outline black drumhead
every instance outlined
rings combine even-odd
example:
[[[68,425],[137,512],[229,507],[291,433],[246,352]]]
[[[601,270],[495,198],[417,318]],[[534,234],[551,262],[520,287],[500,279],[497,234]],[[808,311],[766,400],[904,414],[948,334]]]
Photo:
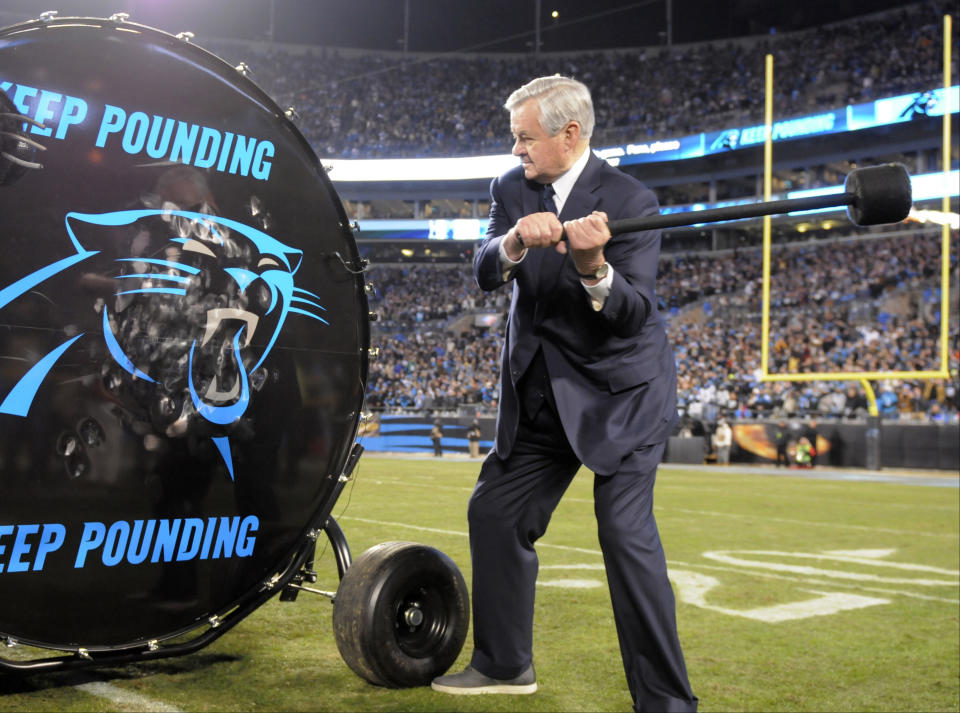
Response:
[[[289,561],[330,496],[356,434],[367,374],[369,330],[359,254],[340,201],[306,141],[271,99],[232,67],[196,46],[146,26],[100,19],[63,18],[0,30],[0,200],[0,635],[51,648],[121,648],[178,635],[256,595],[265,581]]]

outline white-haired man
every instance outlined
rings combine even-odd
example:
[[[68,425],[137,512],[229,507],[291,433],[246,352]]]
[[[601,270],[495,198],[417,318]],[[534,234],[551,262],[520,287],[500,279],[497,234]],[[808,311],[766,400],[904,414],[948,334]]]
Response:
[[[477,285],[488,291],[512,283],[513,294],[501,363],[501,391],[495,445],[484,462],[468,508],[473,576],[473,656],[466,671],[436,678],[432,688],[451,694],[536,692],[532,645],[534,602],[538,565],[534,543],[545,531],[553,511],[582,464],[594,471],[595,511],[626,677],[637,711],[692,711],[696,709],[676,628],[675,604],[652,506],[656,471],[677,418],[675,363],[654,292],[660,245],[659,230],[611,236],[606,220],[658,214],[657,198],[644,185],[594,156],[588,147],[595,120],[589,90],[579,81],[557,76],[535,79],[511,94],[506,103],[520,165],[491,182],[490,227],[474,258]]]

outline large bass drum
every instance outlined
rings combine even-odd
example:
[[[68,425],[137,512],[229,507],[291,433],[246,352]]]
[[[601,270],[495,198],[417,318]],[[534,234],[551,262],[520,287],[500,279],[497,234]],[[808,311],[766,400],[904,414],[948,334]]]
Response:
[[[241,72],[186,40],[118,18],[50,18],[0,29],[0,409],[0,636],[8,640],[85,655],[158,645],[202,625],[209,626],[262,596],[314,532],[352,450],[367,380],[369,328],[361,258],[342,206],[314,153],[283,111]]]

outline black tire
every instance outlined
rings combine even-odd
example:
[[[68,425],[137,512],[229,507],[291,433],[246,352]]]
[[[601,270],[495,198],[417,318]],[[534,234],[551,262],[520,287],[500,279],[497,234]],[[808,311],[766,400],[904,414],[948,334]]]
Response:
[[[469,622],[469,595],[463,576],[450,558],[434,548],[410,542],[386,542],[370,548],[352,563],[342,578],[334,600],[333,619],[336,643],[343,659],[355,673],[372,684],[395,688],[428,685],[433,678],[446,672],[457,658],[465,641]]]

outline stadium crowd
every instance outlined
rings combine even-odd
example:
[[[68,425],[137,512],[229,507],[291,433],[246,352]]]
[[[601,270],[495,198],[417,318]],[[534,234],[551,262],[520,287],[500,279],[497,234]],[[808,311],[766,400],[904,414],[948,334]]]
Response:
[[[770,373],[846,372],[935,370],[939,367],[940,241],[935,233],[918,233],[910,237],[871,237],[775,247],[771,265]],[[658,283],[662,309],[667,313],[678,366],[679,403],[681,414],[711,422],[723,413],[740,418],[810,415],[838,418],[863,417],[868,406],[859,382],[761,382],[760,315],[762,261],[760,249],[662,257]],[[375,265],[367,273],[375,288],[370,307],[379,314],[375,336],[381,351],[371,365],[366,407],[376,410],[494,410],[496,403],[502,328],[475,327],[472,316],[477,312],[506,314],[509,290],[483,294],[474,284],[470,265]],[[955,380],[896,379],[877,383],[877,403],[883,417],[925,420],[957,419],[960,403]],[[955,312],[950,323],[949,354],[954,374],[958,363],[958,324]],[[951,272],[956,272],[957,245],[951,249]]]
[[[811,30],[692,45],[533,55],[410,55],[274,45],[212,47],[225,58],[250,65],[253,79],[282,105],[296,108],[300,128],[321,158],[462,156],[509,152],[507,116],[496,100],[534,76],[558,73],[576,77],[592,87],[598,129],[591,143],[595,147],[666,138],[762,122],[763,55],[774,54],[777,77],[774,101],[776,116],[786,118],[940,85],[942,16],[952,8],[943,0],[926,0],[901,8]],[[819,240],[776,245],[772,269],[769,367],[772,373],[835,372],[935,369],[939,367],[939,238],[919,233],[910,239],[875,237]],[[867,412],[867,398],[858,381],[761,382],[760,249],[696,253],[673,251],[664,243],[657,291],[676,347],[680,411],[686,417],[710,423],[724,413],[735,418],[813,416],[821,418],[859,418]],[[508,311],[509,290],[486,294],[475,287],[470,264],[374,264],[367,275],[374,288],[370,308],[380,315],[372,330],[380,355],[371,361],[366,407],[373,410],[413,410],[421,412],[496,411],[503,316]],[[951,380],[902,379],[876,382],[877,402],[883,417],[937,421],[959,418],[956,377]],[[959,354],[956,312],[950,324],[950,364],[955,376]],[[478,327],[477,314],[493,317],[493,324]],[[919,96],[914,110],[922,114],[928,107]]]
[[[775,112],[783,118],[938,86],[942,76],[940,36],[943,16],[950,8],[944,0],[927,0],[901,9],[810,30],[714,43],[569,54],[511,55],[411,55],[346,51],[328,48],[306,52],[271,44],[263,48],[210,45],[224,58],[251,66],[252,78],[283,106],[294,106],[300,118],[299,127],[321,158],[348,158],[476,155],[509,152],[507,117],[496,101],[531,77],[559,73],[578,78],[593,88],[598,130],[592,142],[594,148],[646,139],[660,139],[762,122],[764,54],[773,53],[777,72]]]

